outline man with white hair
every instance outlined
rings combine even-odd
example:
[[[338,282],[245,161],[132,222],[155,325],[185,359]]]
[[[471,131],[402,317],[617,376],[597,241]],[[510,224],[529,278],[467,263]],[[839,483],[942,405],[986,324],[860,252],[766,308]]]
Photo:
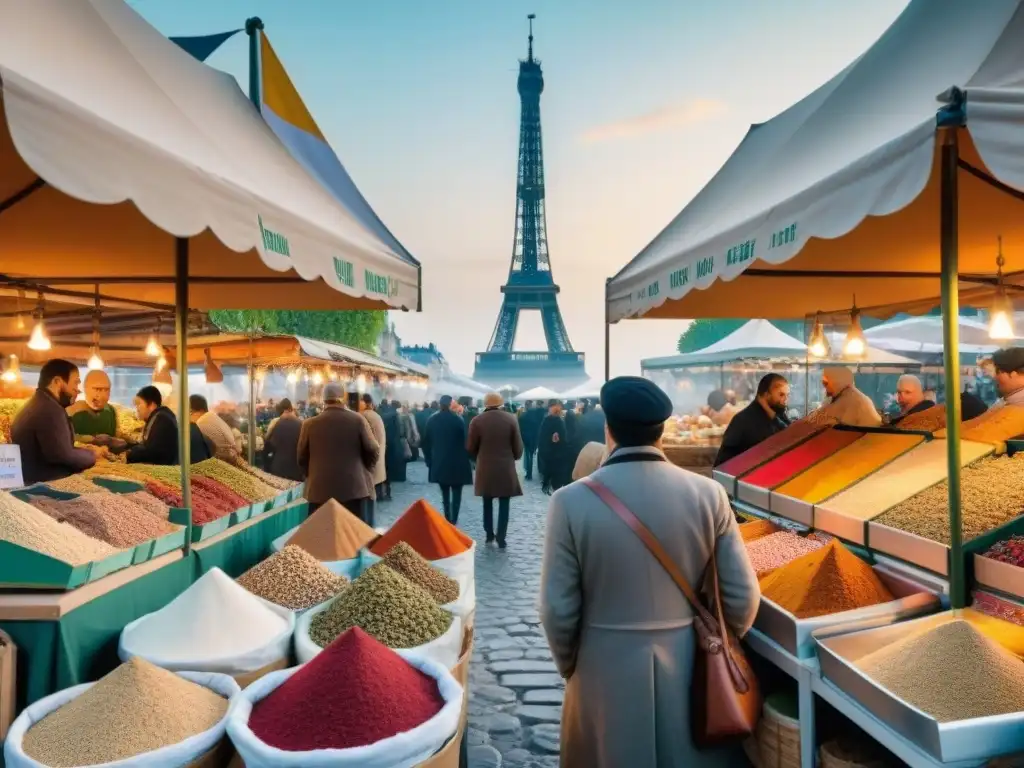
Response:
[[[935,406],[935,402],[926,398],[922,383],[918,377],[912,374],[904,374],[898,378],[896,393],[896,399],[901,411],[899,415],[892,421],[893,425],[911,414],[923,411]]]

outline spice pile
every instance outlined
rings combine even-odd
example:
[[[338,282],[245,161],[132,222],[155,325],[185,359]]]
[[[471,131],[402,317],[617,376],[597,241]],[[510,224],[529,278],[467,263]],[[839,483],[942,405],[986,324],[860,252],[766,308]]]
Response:
[[[40,553],[72,565],[78,565],[107,558],[115,554],[116,550],[106,543],[89,537],[69,525],[59,523],[30,505],[6,493],[0,492],[0,540]]]
[[[1020,515],[1024,509],[1024,453],[1011,457],[1005,456],[985,458],[961,470],[961,511],[964,541],[968,541],[999,526]],[[904,501],[878,517],[875,522],[922,536],[944,544],[949,544],[948,482],[944,480]]]
[[[900,430],[911,430],[931,432],[946,428],[946,411],[944,403],[907,416],[900,420],[894,427]]]
[[[892,601],[894,597],[878,577],[872,568],[837,541],[833,540],[828,545],[794,560],[763,578],[760,583],[762,595],[799,619],[806,619],[870,606]]]
[[[380,561],[365,571],[322,612],[313,617],[310,623],[310,637],[318,646],[325,647],[341,634],[352,627],[360,627],[388,647],[404,649],[420,646],[441,636],[450,628],[453,618],[452,614],[439,608],[431,595]]]
[[[744,542],[750,542],[768,535],[782,531],[782,528],[768,520],[757,520],[741,524],[738,527]]]
[[[212,479],[226,486],[249,503],[274,499],[278,495],[278,491],[259,480],[254,476],[223,461],[216,459],[209,459],[192,465],[191,469],[194,475]]]
[[[405,541],[424,558],[430,561],[444,559],[464,552],[472,546],[473,540],[456,527],[450,523],[425,500],[420,499],[410,506],[385,534],[380,537],[370,548],[370,552],[382,557],[398,542]]]
[[[806,471],[775,489],[776,493],[800,499],[812,504],[817,504],[838,493],[877,470],[924,441],[924,437],[920,435],[908,435],[871,433],[864,436],[816,464]]]
[[[862,437],[862,433],[853,431],[828,429],[766,463],[743,477],[743,482],[763,488],[775,488]]]
[[[759,578],[790,562],[795,559],[823,547],[823,542],[814,537],[801,537],[789,531],[781,531],[746,542],[747,552],[751,565]]]
[[[71,500],[58,500],[47,497],[30,496],[30,504],[59,522],[67,523],[93,539],[97,539],[121,550],[175,532],[179,528],[157,517],[118,494],[104,493],[84,495]]]
[[[167,504],[145,491],[138,491],[123,495],[124,498],[158,518],[165,521],[168,519],[170,510]]]
[[[321,604],[344,589],[349,582],[345,577],[334,574],[306,551],[296,546],[287,546],[279,552],[253,567],[238,578],[238,583],[254,594],[268,601],[292,610],[302,610]]]
[[[416,728],[437,715],[445,705],[436,680],[415,668],[397,654],[358,628],[353,628],[341,635],[320,654],[303,666],[274,691],[254,706],[248,725],[253,734],[267,745],[288,751],[344,749],[369,745]]]
[[[321,562],[332,562],[351,559],[358,556],[360,549],[378,537],[377,533],[368,525],[335,500],[331,499],[322,505],[300,525],[293,535],[286,541],[286,546],[299,546]]]
[[[88,478],[80,474],[74,474],[65,478],[49,481],[45,485],[50,488],[61,492],[79,494],[81,495],[95,493],[108,492],[106,489],[94,483]]]
[[[1024,536],[1019,535],[1015,535],[1006,540],[1000,541],[991,546],[984,554],[984,556],[997,561],[1011,564],[1020,567],[1024,567]]]
[[[253,476],[270,487],[280,491],[287,490],[299,484],[294,481],[273,475],[253,466],[236,454],[232,458],[231,465]]]
[[[941,722],[948,722],[999,715],[1024,710],[1024,662],[974,628],[966,620],[954,620],[899,640],[857,660],[856,666],[895,695]]]
[[[289,622],[244,588],[231,579],[218,568],[212,568],[165,607],[144,617],[124,630],[121,642],[134,655],[159,659],[167,663],[184,664],[199,658],[208,659],[224,658],[242,654],[263,647],[289,629]]]
[[[742,476],[785,451],[826,428],[822,425],[811,424],[804,420],[799,420],[783,430],[774,434],[750,449],[718,466],[717,470],[734,477]]]
[[[428,592],[438,604],[443,605],[457,600],[459,596],[459,587],[458,582],[432,566],[404,541],[393,546],[384,557],[382,562]]]
[[[196,482],[202,478],[192,478],[190,484],[191,491],[192,517],[193,523],[197,525],[203,525],[226,516],[239,508],[234,502],[220,494],[212,494]],[[159,481],[149,480],[145,482],[146,492],[171,507],[181,508],[184,504],[180,491]],[[224,488],[225,492],[230,493],[229,489]],[[242,506],[246,506],[247,502],[243,501]]]
[[[40,764],[56,768],[105,764],[126,759],[169,746],[210,730],[224,718],[229,702],[217,693],[139,659],[133,659],[119,666],[78,697],[60,707],[29,728],[24,737],[23,746],[25,753]]]
[[[996,444],[1018,436],[1024,433],[1024,407],[1013,405],[1004,405],[1000,407],[994,407],[977,417],[962,423],[960,435],[961,439]],[[937,436],[945,436],[945,429],[936,433]]]

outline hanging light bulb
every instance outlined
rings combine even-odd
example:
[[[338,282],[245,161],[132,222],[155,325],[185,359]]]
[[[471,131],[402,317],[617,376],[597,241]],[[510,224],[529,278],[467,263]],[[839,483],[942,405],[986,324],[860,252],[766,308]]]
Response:
[[[161,348],[156,335],[151,333],[148,338],[144,351],[147,356],[152,357],[161,357]]]
[[[43,299],[41,291],[38,298],[37,317],[34,325],[27,345],[29,349],[36,351],[47,351],[51,349],[51,342],[46,332],[44,320]]]
[[[997,284],[996,293],[989,311],[989,337],[998,340],[1009,340],[1015,338],[1014,315],[1014,308],[1012,302],[1007,294],[1003,279],[1002,269],[1005,263],[1002,251],[1002,240],[1001,235],[998,239],[997,268]]]
[[[287,380],[289,384],[296,384],[298,381],[298,374],[294,369],[287,374]]]
[[[851,312],[851,323],[845,339],[843,350],[845,356],[856,358],[864,356],[866,352],[867,346],[860,320],[860,312],[856,306],[855,296]]]
[[[314,385],[319,385],[323,383],[323,376],[320,371],[315,371],[312,377],[312,381]]]
[[[90,370],[102,370],[104,367],[104,362],[101,357],[99,352],[100,348],[99,344],[100,340],[100,302],[97,294],[93,320],[92,341],[91,354],[87,362],[87,368]]]
[[[819,315],[816,315],[815,322],[809,340],[808,349],[811,356],[818,358],[826,358],[830,352],[828,341]]]
[[[91,348],[91,354],[87,362],[87,368],[90,370],[103,370],[104,366],[104,362],[99,353],[99,349],[96,345]]]
[[[6,383],[21,383],[21,378],[20,365],[16,355],[12,354],[9,357],[7,366],[0,378]]]

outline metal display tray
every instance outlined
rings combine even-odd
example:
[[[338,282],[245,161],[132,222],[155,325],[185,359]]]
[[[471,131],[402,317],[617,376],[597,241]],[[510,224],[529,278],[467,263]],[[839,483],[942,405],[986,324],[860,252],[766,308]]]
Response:
[[[1024,750],[1024,712],[945,723],[941,723],[917,708],[897,697],[859,670],[853,663],[866,655],[912,634],[938,626],[958,618],[952,611],[933,615],[888,626],[832,636],[826,631],[819,633],[816,638],[822,675],[895,731],[917,745],[940,762],[979,761]]]
[[[813,514],[814,508],[813,504],[797,498],[771,491],[769,499],[769,510],[772,514],[789,519],[809,527],[813,526],[814,519]]]
[[[719,470],[712,470],[712,478],[721,485],[726,491],[730,499],[735,497],[737,480],[734,476]]]
[[[867,524],[869,520],[851,517],[816,504],[813,510],[813,526],[817,529],[836,536],[844,540],[863,546],[867,544]]]
[[[741,480],[736,482],[736,497],[740,500],[766,511],[769,510],[770,495],[771,491],[767,488],[750,484]]]
[[[950,549],[948,545],[905,531],[874,522],[868,521],[867,545],[873,550],[885,553],[917,565],[944,576],[948,576]]]
[[[799,658],[812,658],[815,653],[814,633],[828,628],[829,633],[849,632],[890,625],[897,622],[941,610],[942,604],[940,596],[931,586],[920,583],[905,575],[895,573],[877,565],[873,568],[881,580],[897,599],[891,602],[808,619],[801,619],[762,596],[754,627],[772,639],[790,653]]]

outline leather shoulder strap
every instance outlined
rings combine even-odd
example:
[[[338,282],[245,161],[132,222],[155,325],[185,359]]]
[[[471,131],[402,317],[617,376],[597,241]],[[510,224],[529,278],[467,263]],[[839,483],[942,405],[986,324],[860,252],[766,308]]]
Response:
[[[636,534],[662,566],[685,596],[693,609],[697,613],[707,622],[714,622],[715,620],[696,595],[686,578],[651,531],[645,525],[609,488],[592,477],[588,476],[579,480],[618,516]]]

